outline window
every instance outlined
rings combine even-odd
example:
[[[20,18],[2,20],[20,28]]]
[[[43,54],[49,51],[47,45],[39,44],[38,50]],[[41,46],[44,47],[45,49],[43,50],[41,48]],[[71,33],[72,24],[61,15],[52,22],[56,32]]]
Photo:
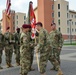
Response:
[[[69,6],[67,4],[67,12],[69,10]]]
[[[67,19],[67,25],[69,25],[69,21]]]
[[[58,9],[60,9],[60,4],[58,4]]]
[[[60,26],[58,30],[61,31]]]
[[[0,25],[1,27],[1,22]]]
[[[76,28],[75,31],[76,33]]]
[[[73,21],[72,24],[73,26]]]
[[[18,20],[18,16],[17,14],[17,18]]]
[[[67,18],[69,18],[69,14],[67,12]]]
[[[74,32],[74,29],[72,29],[72,32]]]
[[[75,24],[76,26],[76,21]]]
[[[52,10],[54,10],[54,5],[52,5]]]
[[[15,22],[13,20],[13,25],[15,25]]]
[[[24,21],[24,24],[26,24],[26,21]]]
[[[26,18],[26,16],[24,16],[24,21]]]
[[[54,13],[52,13],[52,18],[54,18]]]
[[[60,12],[58,12],[58,17],[60,17]]]
[[[67,28],[67,32],[68,34],[70,30],[68,29],[70,28]]]
[[[14,15],[13,17],[13,21],[15,19]]]
[[[18,26],[18,22],[17,20],[17,24]]]
[[[75,17],[76,19],[76,14]]]
[[[73,14],[72,17],[73,19]]]
[[[54,20],[52,20],[52,23],[54,23]]]
[[[58,25],[60,25],[60,18],[58,21]]]

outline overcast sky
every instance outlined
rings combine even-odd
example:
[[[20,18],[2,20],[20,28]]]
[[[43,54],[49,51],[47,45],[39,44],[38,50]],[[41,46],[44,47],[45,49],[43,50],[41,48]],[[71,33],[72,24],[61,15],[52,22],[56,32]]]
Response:
[[[16,12],[20,12],[27,13],[28,9],[29,1],[32,1],[33,3],[33,5],[34,9],[37,5],[37,0],[11,0],[11,5],[12,3],[11,8],[12,9],[16,11]],[[6,8],[6,1],[8,0],[0,0],[0,20],[2,17],[2,10]],[[75,10],[76,12],[76,0],[66,0],[69,1],[69,7],[71,10]]]

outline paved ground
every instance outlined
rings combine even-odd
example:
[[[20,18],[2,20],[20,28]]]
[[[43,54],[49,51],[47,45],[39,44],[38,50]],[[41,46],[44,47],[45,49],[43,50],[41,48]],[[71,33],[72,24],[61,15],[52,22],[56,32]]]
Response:
[[[67,47],[68,46],[64,46],[62,49],[61,56],[61,69],[63,70],[64,74],[65,75],[76,75],[76,47],[75,46],[71,46]],[[0,75],[21,75],[19,74],[20,68],[21,67],[17,67],[15,64],[15,58],[14,54],[12,59],[14,60],[13,61],[12,63],[15,67],[7,69],[5,65],[5,57],[3,54],[3,60],[2,65],[4,68],[4,69],[0,71]],[[35,71],[31,71],[28,75],[40,75],[40,74],[37,69],[36,58],[35,56],[33,66],[36,70]],[[50,71],[50,68],[53,66],[49,63],[51,62],[48,62],[46,70],[47,70],[46,74],[49,75],[55,75],[58,73],[54,71]]]

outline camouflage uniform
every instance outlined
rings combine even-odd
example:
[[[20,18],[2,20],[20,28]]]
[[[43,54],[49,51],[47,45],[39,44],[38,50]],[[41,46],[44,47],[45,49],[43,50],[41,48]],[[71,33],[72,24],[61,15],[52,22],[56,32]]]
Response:
[[[58,47],[62,48],[63,42],[62,34],[57,30],[53,30],[55,31],[51,31],[49,37],[50,37],[50,41],[52,46],[52,53],[53,57],[57,58],[56,59],[59,63],[60,65],[60,54],[61,50],[58,49]],[[55,62],[52,62],[52,63],[54,66],[55,68],[55,63],[54,65]],[[50,61],[51,61],[51,60],[50,59]]]
[[[30,61],[31,63],[30,69],[33,69],[31,67],[32,67],[34,55],[34,46],[35,40],[31,39],[31,34],[32,34],[30,30],[27,34],[28,34],[30,42],[30,46],[29,50],[30,48],[31,60]]]
[[[16,57],[16,59],[15,57],[17,65],[21,64],[20,63],[20,35],[22,34],[18,33],[15,33],[14,37],[15,35],[15,42],[14,46],[15,52],[14,50]]]
[[[22,32],[21,34],[20,41],[21,44],[20,49],[20,59],[21,71],[21,75],[27,75],[30,70],[30,66],[31,64],[30,59],[31,61],[31,56],[29,46],[30,46],[29,43],[30,45],[29,39],[29,35],[28,37],[27,32],[25,33]]]
[[[13,38],[13,34],[9,32],[7,32],[4,34],[5,44],[5,53],[6,59],[6,63],[8,67],[12,67],[11,63],[12,59],[13,49],[13,40],[14,42]]]
[[[2,33],[0,31],[0,69],[2,69],[1,65],[2,61],[2,57],[4,45],[4,37]]]
[[[46,70],[46,66],[48,61],[49,54],[49,50],[48,47],[49,49],[49,44],[48,33],[45,29],[41,28],[41,30],[39,32],[39,42],[35,48],[39,51],[37,52],[40,52],[40,59],[39,63],[40,71],[41,74],[44,74]]]

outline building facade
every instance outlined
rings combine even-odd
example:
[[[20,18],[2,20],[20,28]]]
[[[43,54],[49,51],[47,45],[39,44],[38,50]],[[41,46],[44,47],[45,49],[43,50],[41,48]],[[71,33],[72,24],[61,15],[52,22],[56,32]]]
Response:
[[[19,13],[21,12],[16,13],[14,12],[16,11],[12,10],[11,9],[10,18],[8,21],[7,16],[5,10],[3,10],[3,14],[2,27],[2,33],[5,33],[6,31],[6,29],[9,25],[10,29],[10,32],[15,32],[15,31],[17,27],[21,27],[22,25],[22,24],[26,23],[26,13]]]
[[[26,22],[26,13],[22,13],[18,12],[16,13],[15,14],[15,30],[18,26],[19,27],[21,28],[22,24],[25,24]]]
[[[43,23],[44,27],[45,28],[49,31],[51,31],[50,26],[51,23],[54,22],[55,22],[58,30],[62,32],[64,39],[68,39],[68,40],[72,39],[76,39],[76,12],[71,10],[69,10],[69,2],[65,0],[38,0],[38,6],[37,6],[35,11],[34,9],[35,14],[37,12],[39,13],[37,14],[36,15],[38,19],[38,21],[41,21]]]

